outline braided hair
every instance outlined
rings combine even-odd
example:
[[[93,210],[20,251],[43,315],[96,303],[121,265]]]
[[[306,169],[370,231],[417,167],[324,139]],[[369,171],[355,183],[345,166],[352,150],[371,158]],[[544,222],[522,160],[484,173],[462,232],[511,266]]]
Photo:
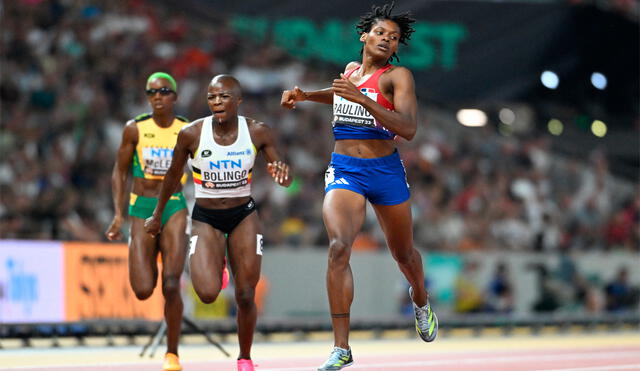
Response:
[[[400,33],[399,42],[406,45],[412,34],[415,30],[412,26],[416,20],[412,17],[410,12],[392,15],[391,12],[396,3],[394,2],[381,6],[373,5],[370,12],[360,17],[360,20],[356,26],[358,34],[368,33],[377,22],[381,20],[389,20],[395,22],[400,27]],[[395,52],[388,61],[391,61],[395,58],[398,62],[399,59]],[[361,55],[363,50],[361,49]]]

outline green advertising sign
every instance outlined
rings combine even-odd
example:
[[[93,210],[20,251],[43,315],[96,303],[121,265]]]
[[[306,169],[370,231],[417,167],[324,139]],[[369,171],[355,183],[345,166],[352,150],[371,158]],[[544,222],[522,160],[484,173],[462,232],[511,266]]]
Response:
[[[455,281],[462,271],[463,261],[459,255],[435,253],[428,253],[424,262],[425,270],[429,284],[428,289],[440,304],[446,304],[453,305],[455,298]]]
[[[358,56],[361,46],[355,31],[355,21],[343,21],[336,19],[330,19],[320,22],[315,22],[308,18],[285,18],[273,20],[265,17],[253,17],[238,15],[233,17],[232,22],[234,29],[244,37],[250,38],[260,43],[268,39],[273,40],[274,44],[284,49],[297,57],[305,59],[314,58],[338,64],[345,64],[353,60]],[[417,22],[412,36],[408,46],[401,45],[399,52],[402,64],[412,69],[421,70],[436,68],[447,70],[452,70],[456,68],[460,43],[464,41],[468,34],[466,26],[456,23],[439,23]]]

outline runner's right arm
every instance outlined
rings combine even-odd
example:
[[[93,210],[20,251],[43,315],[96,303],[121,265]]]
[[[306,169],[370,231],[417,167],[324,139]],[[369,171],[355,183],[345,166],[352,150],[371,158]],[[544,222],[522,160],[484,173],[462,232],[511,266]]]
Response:
[[[281,106],[290,109],[295,108],[295,103],[302,101],[310,101],[327,104],[333,104],[333,96],[334,94],[333,87],[315,91],[303,91],[297,85],[291,90],[284,90],[281,99]],[[359,63],[355,62],[349,62],[345,68],[345,73],[359,66]]]
[[[105,233],[107,239],[111,241],[122,239],[121,226],[125,216],[123,206],[125,204],[126,190],[125,190],[129,176],[136,145],[138,141],[138,130],[134,120],[128,122],[123,131],[121,143],[117,153],[116,161],[113,168],[111,181],[114,212],[114,216],[111,224]]]
[[[333,104],[333,88],[328,88],[316,91],[312,91],[306,92],[302,90],[296,85],[292,90],[284,90],[282,96],[281,101],[281,105],[286,108],[290,109],[295,108],[295,103],[302,101],[310,101],[327,104]]]

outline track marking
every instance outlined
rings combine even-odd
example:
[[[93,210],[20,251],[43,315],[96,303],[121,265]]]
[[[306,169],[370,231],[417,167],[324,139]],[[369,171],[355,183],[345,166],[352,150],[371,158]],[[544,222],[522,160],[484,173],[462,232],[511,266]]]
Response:
[[[618,352],[607,352],[587,354],[583,353],[575,353],[552,355],[533,355],[511,356],[488,357],[466,358],[457,358],[445,360],[419,361],[370,364],[358,364],[356,358],[354,364],[348,368],[353,369],[372,369],[387,368],[391,367],[396,368],[406,368],[420,366],[456,365],[465,364],[472,365],[494,363],[507,363],[527,361],[555,361],[578,360],[595,360],[604,359],[611,360],[623,357],[639,357],[638,352],[626,351]],[[301,367],[290,367],[288,368],[261,368],[260,371],[299,371]],[[583,370],[605,370],[601,367],[616,367],[614,366],[601,366],[594,368],[587,368]],[[561,369],[565,371],[573,369]]]
[[[640,358],[638,351],[614,351],[612,352],[582,353],[574,353],[547,355],[526,355],[464,358],[456,357],[449,359],[417,361],[377,363],[372,364],[366,363],[358,363],[356,357],[356,361],[349,369],[376,369],[393,367],[394,368],[407,368],[419,366],[469,365],[473,365],[493,363],[507,363],[533,361],[557,361],[580,360],[613,360],[627,357],[632,358]],[[75,369],[91,367],[110,367],[139,366],[143,363],[104,363],[100,364],[93,364],[58,366],[51,366],[47,369],[53,370],[60,369]],[[576,371],[632,369],[636,367],[637,370],[639,365],[627,365],[615,366],[604,366],[580,368],[552,369],[539,369],[546,371]],[[293,371],[300,370],[300,366],[296,367],[278,368],[260,368],[260,371]],[[25,370],[34,369],[42,369],[42,366],[26,366],[12,368]],[[188,361],[183,364],[188,365]]]
[[[572,368],[550,369],[540,369],[536,371],[597,371],[620,370],[640,370],[640,364],[629,364],[627,365],[601,366],[588,367],[578,368]]]

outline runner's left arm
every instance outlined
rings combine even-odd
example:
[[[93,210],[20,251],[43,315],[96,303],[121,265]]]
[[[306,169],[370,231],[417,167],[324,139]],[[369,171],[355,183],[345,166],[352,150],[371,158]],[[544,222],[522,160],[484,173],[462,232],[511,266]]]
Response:
[[[290,166],[282,160],[282,158],[278,150],[277,142],[270,127],[263,123],[254,123],[254,128],[253,133],[259,145],[258,150],[262,152],[267,162],[267,170],[274,180],[277,183],[287,188],[292,183],[293,175]]]

